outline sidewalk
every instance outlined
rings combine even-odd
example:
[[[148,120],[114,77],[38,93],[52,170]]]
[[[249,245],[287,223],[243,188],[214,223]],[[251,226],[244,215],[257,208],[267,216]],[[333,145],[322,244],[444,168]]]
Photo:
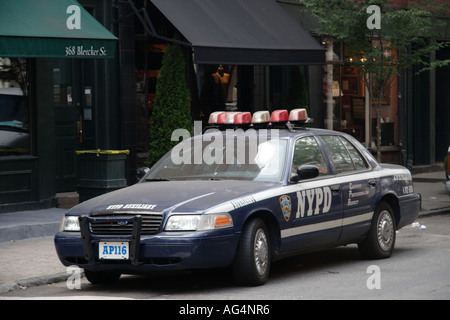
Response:
[[[19,212],[0,214],[0,294],[26,287],[65,281],[71,275],[66,273],[66,268],[62,265],[57,257],[53,242],[53,236],[57,231],[62,217],[67,209],[52,208],[47,210]],[[450,213],[450,198],[445,189],[445,176],[443,172],[417,174],[413,176],[415,190],[422,195],[422,206],[421,215]]]
[[[443,170],[439,172],[425,173],[417,174],[413,175],[413,179],[415,190],[417,193],[421,194],[422,198],[422,204],[421,215],[434,214],[446,213],[450,212],[450,198],[448,193],[446,192],[445,185],[446,180],[444,171]]]
[[[0,294],[16,290],[22,288],[59,282],[67,280],[66,268],[60,263],[55,250],[53,242],[53,236],[58,230],[60,221],[67,209],[52,208],[43,210],[18,212],[0,214]]]

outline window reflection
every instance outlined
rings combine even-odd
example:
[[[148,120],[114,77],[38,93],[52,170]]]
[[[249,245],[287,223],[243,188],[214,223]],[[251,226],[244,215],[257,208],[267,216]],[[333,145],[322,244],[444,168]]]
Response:
[[[29,123],[30,119],[28,101],[28,71],[28,63],[27,59],[15,58],[0,58],[0,156],[11,155],[21,155],[30,153],[30,127]]]

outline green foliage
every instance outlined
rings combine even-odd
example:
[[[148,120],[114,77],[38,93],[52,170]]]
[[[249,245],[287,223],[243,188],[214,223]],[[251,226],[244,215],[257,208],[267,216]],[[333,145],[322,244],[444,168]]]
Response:
[[[395,75],[399,75],[402,70],[414,67],[420,72],[450,64],[450,60],[430,61],[430,54],[450,44],[450,43],[436,41],[440,28],[444,26],[446,22],[439,18],[449,6],[445,1],[435,0],[410,0],[406,8],[391,7],[389,0],[297,0],[305,6],[305,11],[311,13],[320,23],[319,34],[333,38],[346,44],[345,60],[346,64],[357,68],[363,76],[362,79],[369,90],[369,95],[371,103],[377,112],[378,159],[381,159],[381,128],[380,124],[381,112],[381,102],[387,88]],[[379,7],[381,12],[380,19],[382,28],[376,29],[369,28],[367,22],[374,12],[366,11],[371,4]]]
[[[181,49],[178,45],[172,44],[167,47],[164,55],[159,77],[158,77],[156,89],[156,96],[153,104],[152,119],[150,130],[150,141],[148,163],[150,166],[154,164],[178,142],[170,140],[174,130],[183,128],[192,132],[192,121],[190,103],[190,93],[186,83],[186,61]]]
[[[365,73],[370,73],[377,77],[385,78],[399,72],[397,71],[417,65],[424,69],[440,65],[436,63],[432,64],[428,61],[430,53],[448,45],[448,43],[435,41],[439,28],[446,24],[439,17],[440,12],[447,8],[446,4],[441,1],[423,0],[410,0],[408,8],[402,8],[392,7],[389,0],[298,0],[320,23],[320,34],[329,36],[346,43],[348,50],[345,56],[353,56],[352,62],[347,59],[346,63],[356,67]],[[371,14],[366,12],[369,5],[378,5],[381,10],[381,29],[368,30],[367,21]]]

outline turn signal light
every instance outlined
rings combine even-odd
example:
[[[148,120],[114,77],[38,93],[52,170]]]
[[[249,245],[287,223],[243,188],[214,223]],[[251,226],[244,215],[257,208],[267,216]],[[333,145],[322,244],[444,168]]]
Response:
[[[232,225],[232,223],[231,219],[227,216],[219,216],[215,218],[214,226],[217,228],[228,226]]]

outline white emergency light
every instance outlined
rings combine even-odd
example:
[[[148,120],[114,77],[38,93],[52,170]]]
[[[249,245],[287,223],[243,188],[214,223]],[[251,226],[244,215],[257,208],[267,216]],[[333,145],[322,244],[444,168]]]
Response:
[[[253,114],[252,121],[253,125],[257,126],[268,125],[270,122],[270,115],[269,111],[258,111]]]
[[[310,119],[308,117],[306,109],[302,108],[298,108],[300,109],[295,109],[290,112],[289,117],[289,122],[293,124],[299,124],[297,125],[308,123]]]

